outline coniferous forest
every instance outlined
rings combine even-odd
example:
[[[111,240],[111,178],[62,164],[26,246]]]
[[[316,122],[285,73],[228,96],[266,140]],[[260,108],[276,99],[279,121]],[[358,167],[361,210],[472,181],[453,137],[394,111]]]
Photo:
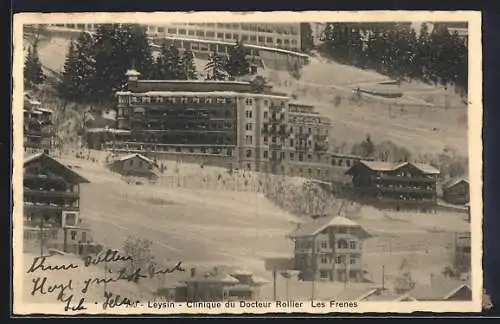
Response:
[[[418,80],[437,85],[447,86],[454,85],[462,95],[466,96],[468,85],[468,47],[466,42],[455,33],[450,33],[446,25],[442,24],[435,24],[431,32],[427,24],[422,24],[419,30],[412,28],[411,23],[327,23],[323,37],[325,41],[321,44],[319,50],[322,54],[339,62],[365,69],[372,69],[380,73],[397,79]]]

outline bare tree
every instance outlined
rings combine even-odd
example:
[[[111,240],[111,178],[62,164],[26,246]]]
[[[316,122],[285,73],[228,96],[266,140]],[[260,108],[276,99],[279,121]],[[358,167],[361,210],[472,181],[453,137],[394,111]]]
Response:
[[[131,257],[132,260],[129,261],[128,273],[131,274],[141,269],[145,269],[150,266],[153,261],[154,257],[151,251],[152,241],[150,240],[140,238],[136,236],[129,235],[123,244],[123,248],[125,255]]]

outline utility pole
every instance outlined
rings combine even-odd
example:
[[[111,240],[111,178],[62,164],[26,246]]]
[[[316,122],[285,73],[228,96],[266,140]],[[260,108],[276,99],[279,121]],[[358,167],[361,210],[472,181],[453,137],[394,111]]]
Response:
[[[277,277],[277,270],[275,266],[273,269],[273,300],[276,301],[277,283],[276,284]]]
[[[382,265],[382,290],[386,289],[385,288],[385,265]]]
[[[43,231],[44,223],[44,217],[45,216],[41,215],[40,224],[40,257],[43,257],[44,251],[44,247],[43,249],[44,243],[44,229]]]

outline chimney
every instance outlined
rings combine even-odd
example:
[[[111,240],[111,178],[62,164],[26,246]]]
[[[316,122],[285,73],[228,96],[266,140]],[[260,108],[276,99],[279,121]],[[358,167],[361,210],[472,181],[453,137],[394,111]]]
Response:
[[[131,91],[134,91],[137,87],[137,83],[139,79],[140,74],[137,70],[133,69],[128,69],[125,75],[127,76],[127,89]]]
[[[190,269],[191,275],[191,277],[195,277],[196,275],[196,268],[192,268]]]

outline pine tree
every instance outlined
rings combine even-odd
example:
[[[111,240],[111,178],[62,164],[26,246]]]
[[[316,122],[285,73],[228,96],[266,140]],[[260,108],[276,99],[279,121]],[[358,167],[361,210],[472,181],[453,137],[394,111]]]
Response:
[[[187,49],[183,54],[182,58],[183,72],[185,79],[190,80],[196,80],[198,77],[196,67],[194,60],[194,56],[191,50]]]
[[[226,69],[227,65],[227,61],[226,57],[215,52],[210,56],[209,61],[205,67],[205,71],[207,71],[207,80],[226,80],[229,74]]]
[[[154,68],[151,50],[147,36],[144,27],[133,25],[126,25],[106,24],[100,26],[97,30],[95,36],[95,61],[96,75],[93,87],[96,97],[100,101],[105,102],[114,100],[114,94],[123,88],[127,81],[124,73],[133,66],[140,72],[143,78],[151,78]]]
[[[36,44],[27,49],[29,50],[25,59],[24,70],[24,84],[27,89],[31,89],[36,87],[36,86],[40,85],[45,81],[46,77],[43,72],[41,63],[39,59]]]
[[[59,84],[58,90],[61,96],[69,100],[79,102],[89,102],[93,101],[93,82],[96,74],[95,65],[94,40],[85,33],[81,33],[76,42],[71,41],[65,63],[62,79]]]
[[[231,47],[229,55],[229,59],[227,60],[225,69],[231,78],[234,79],[241,76],[247,75],[250,71],[250,63],[246,56],[250,54],[248,50],[241,42],[236,42],[235,46]]]

